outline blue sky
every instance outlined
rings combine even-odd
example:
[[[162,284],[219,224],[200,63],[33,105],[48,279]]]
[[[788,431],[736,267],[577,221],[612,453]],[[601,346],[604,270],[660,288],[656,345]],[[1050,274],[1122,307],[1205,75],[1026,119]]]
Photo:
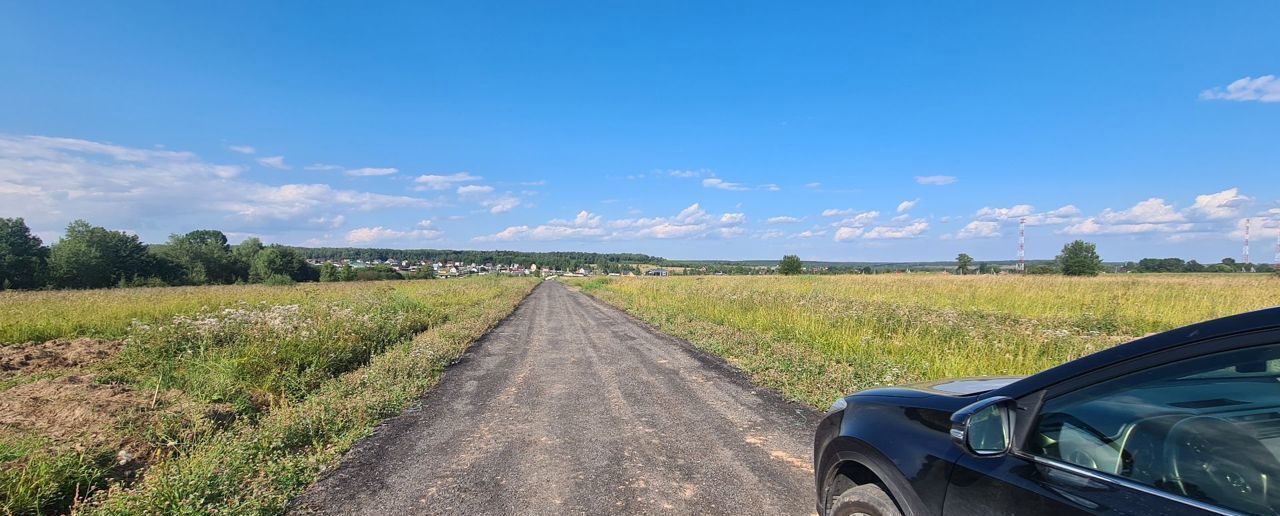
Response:
[[[1175,255],[1205,261],[1240,255],[1244,220],[1251,220],[1255,261],[1270,260],[1280,226],[1280,4],[1273,2],[1159,2],[1038,3],[464,2],[371,7],[362,3],[9,2],[0,27],[0,216],[22,216],[49,242],[75,217],[161,242],[168,234],[206,227],[287,244],[494,249],[632,251],[674,258],[774,258],[786,253],[827,260],[934,260],[966,252],[981,260],[1014,258],[1018,218],[1028,217],[1028,257],[1048,258],[1071,238],[1093,240],[1108,261]]]

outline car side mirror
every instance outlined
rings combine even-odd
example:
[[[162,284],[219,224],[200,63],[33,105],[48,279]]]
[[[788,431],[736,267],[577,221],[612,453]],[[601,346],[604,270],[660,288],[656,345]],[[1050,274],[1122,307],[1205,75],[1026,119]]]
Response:
[[[955,412],[951,417],[952,426],[950,432],[953,442],[967,453],[978,456],[994,456],[1004,454],[1009,450],[1012,432],[1012,419],[1011,408],[1014,404],[1014,399],[1002,396],[996,396],[978,401]]]

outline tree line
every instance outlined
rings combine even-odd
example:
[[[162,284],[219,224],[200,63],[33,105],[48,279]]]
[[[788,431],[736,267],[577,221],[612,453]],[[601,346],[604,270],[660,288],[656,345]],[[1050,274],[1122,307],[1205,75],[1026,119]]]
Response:
[[[1202,264],[1195,260],[1185,260],[1178,258],[1145,258],[1135,262],[1127,262],[1120,268],[1124,271],[1128,271],[1144,273],[1191,273],[1212,272],[1221,273],[1244,272],[1275,272],[1274,266],[1270,264],[1249,264],[1239,263],[1235,259],[1228,257],[1215,264]]]
[[[314,268],[295,248],[279,245],[264,245],[258,238],[250,238],[231,246],[225,234],[217,230],[199,230],[171,235],[165,244],[147,245],[135,235],[94,226],[80,219],[69,224],[63,237],[51,246],[45,246],[40,238],[32,233],[22,218],[0,218],[0,289],[77,289],[146,286],[207,285],[247,283],[285,284],[297,282],[402,279],[406,276],[385,265],[359,269],[329,264]],[[429,269],[408,277],[429,277],[433,275]]]

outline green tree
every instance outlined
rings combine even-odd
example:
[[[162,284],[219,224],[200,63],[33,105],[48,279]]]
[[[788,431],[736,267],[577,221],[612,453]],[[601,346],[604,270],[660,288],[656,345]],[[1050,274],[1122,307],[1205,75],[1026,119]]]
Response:
[[[32,235],[23,218],[0,218],[0,290],[11,289],[32,289],[42,286],[46,273],[49,250],[43,246],[41,239]]]
[[[252,237],[244,240],[232,248],[232,254],[237,270],[237,280],[250,281],[250,272],[255,256],[265,248],[262,243],[258,238]]]
[[[81,219],[68,225],[66,236],[50,248],[49,271],[52,285],[62,288],[101,288],[127,284],[132,281],[141,279],[153,262],[146,247],[137,236],[93,226]]]
[[[797,255],[785,255],[781,261],[778,268],[778,272],[783,275],[796,275],[802,273],[802,263],[800,259]]]
[[[1082,240],[1076,240],[1065,245],[1056,260],[1059,269],[1064,275],[1075,276],[1093,276],[1098,274],[1103,270],[1102,261],[1096,251],[1096,245]]]
[[[337,266],[330,262],[326,262],[319,267],[319,281],[324,282],[332,282],[339,281],[339,272]]]
[[[243,276],[237,263],[237,258],[232,253],[225,234],[216,230],[197,230],[181,235],[171,235],[167,246],[164,246],[160,254],[169,257],[179,264],[185,272],[185,282],[193,284],[226,284],[233,283]]]
[[[257,283],[264,282],[273,276],[285,276],[295,281],[309,281],[318,279],[318,273],[293,249],[279,245],[272,245],[256,253],[251,266],[249,276],[250,282]]]
[[[962,275],[968,274],[973,262],[973,258],[965,253],[960,253],[957,257],[957,271]]]
[[[355,269],[349,265],[344,265],[338,272],[338,281],[355,281],[357,277]]]

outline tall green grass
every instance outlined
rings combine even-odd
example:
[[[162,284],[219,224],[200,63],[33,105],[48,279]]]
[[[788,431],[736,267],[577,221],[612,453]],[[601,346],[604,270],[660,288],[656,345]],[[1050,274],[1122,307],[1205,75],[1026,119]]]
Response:
[[[286,500],[309,482],[321,467],[336,460],[342,450],[435,382],[441,369],[514,307],[536,283],[532,280],[490,277],[461,280],[332,284],[313,288],[291,287],[209,287],[173,293],[150,289],[171,302],[111,311],[108,316],[82,318],[104,328],[115,328],[122,313],[150,313],[154,318],[131,321],[120,334],[127,341],[118,355],[88,370],[100,382],[114,383],[151,396],[151,410],[130,416],[111,428],[96,428],[80,442],[56,442],[28,433],[0,433],[0,513],[62,512],[77,503],[84,512],[131,513],[190,513],[229,509],[233,512],[280,512]],[[126,442],[143,444],[150,453],[141,483],[122,482],[114,447]],[[145,298],[122,293],[116,300],[143,303]],[[190,311],[158,318],[179,306],[197,307]],[[245,302],[251,294],[262,294],[263,301]],[[117,293],[92,292],[87,299]],[[195,301],[207,292],[207,302]]]
[[[952,377],[1030,374],[1148,333],[1280,303],[1280,281],[1269,277],[1203,276],[1114,276],[1098,278],[914,275],[782,277],[618,278],[583,289],[695,344],[723,356],[762,383],[818,408],[838,395],[870,387]]]

